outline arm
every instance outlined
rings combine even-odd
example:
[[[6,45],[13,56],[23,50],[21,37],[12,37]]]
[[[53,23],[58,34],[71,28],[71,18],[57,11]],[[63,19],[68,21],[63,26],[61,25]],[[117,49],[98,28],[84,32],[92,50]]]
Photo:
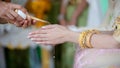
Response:
[[[6,20],[5,20],[1,18],[0,19],[0,24],[6,24],[7,23]],[[0,0],[0,3],[2,3],[2,0]]]
[[[66,10],[69,0],[62,0],[61,3],[60,14],[58,18],[59,18],[60,24],[65,26],[66,24],[65,17],[64,17],[66,13]]]
[[[120,47],[118,42],[113,38],[113,34],[109,32],[105,32],[107,33],[94,34],[91,39],[91,43],[94,49],[95,48],[119,48]],[[66,40],[70,42],[73,42],[78,44],[78,38],[80,33],[73,32],[69,31],[71,32],[67,35],[69,36],[64,38],[68,38]],[[71,40],[71,38],[72,38],[72,39]]]
[[[69,0],[62,0],[61,5],[60,14],[61,14],[65,15],[66,14],[66,10]]]
[[[33,41],[39,44],[58,44],[66,42],[72,42],[77,44],[79,43],[78,41],[80,33],[75,32],[71,31],[66,28],[62,26],[56,25],[48,25],[50,26],[45,26],[45,27],[37,31],[35,31],[29,34],[31,35],[27,36]],[[119,44],[113,37],[111,31],[110,33],[108,32],[104,32],[103,34],[103,32],[99,34],[94,34],[91,39],[91,43],[94,49],[95,48],[119,48]]]
[[[85,1],[87,0],[80,0],[82,1],[78,3],[77,6],[76,10],[74,11],[70,22],[70,25],[76,25],[78,17],[84,10],[87,6],[89,4]]]

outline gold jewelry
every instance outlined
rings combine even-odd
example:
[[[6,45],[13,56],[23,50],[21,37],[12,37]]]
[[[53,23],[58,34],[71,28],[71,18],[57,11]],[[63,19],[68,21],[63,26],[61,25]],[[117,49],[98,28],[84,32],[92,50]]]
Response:
[[[81,48],[93,48],[93,46],[91,44],[91,36],[92,38],[93,34],[96,34],[100,32],[96,30],[86,30],[88,31],[84,31],[80,34],[79,39],[79,43]]]
[[[93,48],[92,44],[91,43],[91,37],[95,34],[101,33],[99,31],[95,30],[91,30],[87,36],[86,39],[87,37],[86,42],[86,46],[87,44],[88,48]]]
[[[82,32],[79,37],[79,40],[78,40],[81,48],[88,48],[85,43],[86,41],[86,37],[89,31],[88,30],[83,32]]]
[[[120,16],[118,16],[115,21],[113,26],[114,30],[114,32],[113,36],[116,41],[120,42]]]
[[[120,16],[118,17],[117,17],[113,25],[113,28],[116,30],[120,29]]]
[[[91,46],[91,41],[92,33],[89,33],[86,38],[86,43],[89,48],[93,48],[92,44]]]

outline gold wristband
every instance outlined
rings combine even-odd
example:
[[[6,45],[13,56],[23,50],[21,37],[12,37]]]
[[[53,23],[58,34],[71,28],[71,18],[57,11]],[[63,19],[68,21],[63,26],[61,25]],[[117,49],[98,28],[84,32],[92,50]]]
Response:
[[[79,37],[79,40],[78,40],[81,48],[88,48],[86,45],[86,37],[89,31],[88,30],[83,32],[82,32]]]
[[[88,30],[83,32],[82,32],[79,37],[79,43],[81,48],[93,48],[92,44],[91,43],[91,38],[93,34],[96,34],[100,32],[96,30]]]
[[[92,44],[91,46],[91,41],[92,33],[89,33],[86,38],[86,44],[88,47],[89,48],[93,48]]]
[[[96,30],[91,30],[87,36],[86,39],[86,44],[88,47],[89,48],[93,48],[92,44],[91,43],[91,38],[94,34],[98,34],[100,32]]]

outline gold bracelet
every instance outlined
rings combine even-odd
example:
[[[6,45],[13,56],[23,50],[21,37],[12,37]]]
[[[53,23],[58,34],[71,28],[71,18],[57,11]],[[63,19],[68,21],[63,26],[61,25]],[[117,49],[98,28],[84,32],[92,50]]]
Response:
[[[91,38],[93,34],[96,34],[100,32],[96,30],[88,30],[83,32],[82,32],[79,37],[79,43],[81,48],[93,48],[93,46],[91,44]]]
[[[84,41],[84,34],[86,33],[82,32],[79,37],[79,40],[78,41],[81,48],[84,48],[83,39]]]
[[[91,43],[91,38],[94,34],[98,34],[100,32],[96,30],[91,30],[87,36],[86,39],[86,44],[88,48],[93,48],[92,44]]]
[[[79,37],[79,40],[78,40],[81,48],[89,48],[87,47],[85,41],[86,43],[86,37],[89,31],[89,30],[82,32]]]

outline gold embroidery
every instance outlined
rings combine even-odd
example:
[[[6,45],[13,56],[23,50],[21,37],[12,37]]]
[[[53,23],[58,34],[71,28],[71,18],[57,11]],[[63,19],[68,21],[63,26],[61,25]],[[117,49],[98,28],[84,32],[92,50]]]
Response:
[[[116,40],[119,42],[120,42],[120,16],[118,17],[117,17],[115,21],[113,26],[114,28],[114,32],[113,36],[115,39]]]

